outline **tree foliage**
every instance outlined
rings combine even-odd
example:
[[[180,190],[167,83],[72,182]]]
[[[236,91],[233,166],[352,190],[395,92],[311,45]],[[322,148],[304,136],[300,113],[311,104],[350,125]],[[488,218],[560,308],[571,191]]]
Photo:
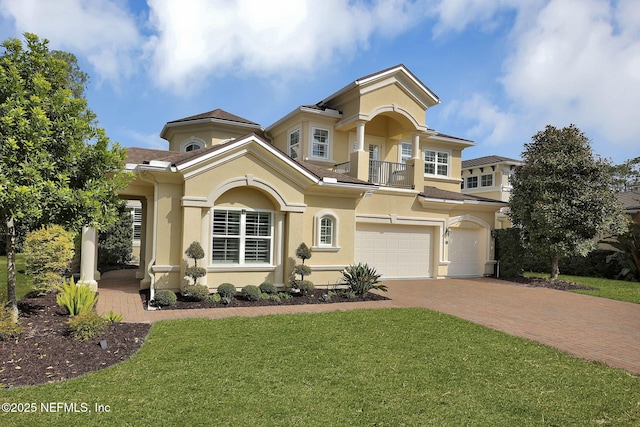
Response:
[[[74,238],[73,233],[68,232],[61,226],[53,225],[32,231],[27,234],[24,246],[25,254],[26,273],[33,277],[34,290],[40,293],[47,293],[63,283],[65,274],[68,273],[69,267],[74,254]]]
[[[121,172],[124,168],[125,149],[116,144],[111,145],[103,129],[98,127],[95,114],[90,110],[83,94],[87,76],[79,70],[76,58],[71,53],[53,52],[48,49],[48,41],[27,32],[24,45],[19,39],[9,39],[2,43],[3,51],[0,56],[0,219],[6,230],[8,294],[15,316],[18,312],[15,300],[15,225],[21,223],[31,230],[42,224],[60,224],[72,230],[86,224],[102,230],[117,218],[118,199],[117,190],[125,188],[130,178]]]
[[[133,240],[133,218],[130,209],[127,209],[126,202],[122,202],[117,212],[119,213],[117,221],[100,233],[98,241],[98,265],[102,267],[105,266],[115,266],[125,264],[132,260]]]
[[[611,171],[614,181],[614,189],[620,191],[628,191],[640,185],[640,156],[627,160],[621,164],[617,165],[611,167]]]
[[[532,250],[547,257],[550,261],[551,275],[555,278],[558,273],[558,259],[563,256],[584,255],[595,248],[598,237],[620,233],[626,222],[621,205],[611,193],[613,182],[609,162],[593,156],[588,138],[574,125],[558,129],[550,125],[534,135],[522,154],[524,164],[516,169],[511,179],[513,189],[510,201],[510,217],[515,227],[521,227],[525,242]]]

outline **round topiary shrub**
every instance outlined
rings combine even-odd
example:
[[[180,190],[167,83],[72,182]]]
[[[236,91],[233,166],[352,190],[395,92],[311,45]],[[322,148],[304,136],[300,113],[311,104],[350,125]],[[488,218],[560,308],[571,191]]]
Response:
[[[236,286],[230,283],[223,283],[217,287],[217,293],[223,298],[232,298],[235,296],[236,292]]]
[[[314,285],[311,281],[307,280],[301,280],[296,282],[296,288],[300,290],[301,291],[303,295],[305,295],[310,291],[314,289]]]
[[[189,300],[194,301],[202,301],[206,299],[209,294],[209,290],[207,286],[203,285],[193,285],[189,284],[183,286],[181,293],[183,297]]]
[[[163,289],[155,292],[155,296],[152,302],[153,305],[161,307],[166,306],[173,306],[177,303],[177,299],[176,295],[172,290]]]
[[[277,292],[277,286],[272,283],[268,281],[266,281],[261,284],[260,284],[259,288],[262,293],[272,294],[276,294]]]
[[[258,286],[252,285],[248,285],[242,288],[242,293],[243,297],[250,301],[258,301],[260,300],[262,296],[262,292],[260,290]]]

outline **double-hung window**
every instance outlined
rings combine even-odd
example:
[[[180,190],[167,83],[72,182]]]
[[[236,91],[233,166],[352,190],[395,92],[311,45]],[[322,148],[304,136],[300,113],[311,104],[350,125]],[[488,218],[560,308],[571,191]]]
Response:
[[[320,219],[320,225],[319,242],[321,246],[334,246],[334,221],[332,217],[328,216],[325,216]]]
[[[412,144],[408,142],[402,142],[400,145],[400,163],[401,163],[405,164],[412,156]]]
[[[438,151],[432,150],[425,150],[424,153],[425,158],[424,162],[424,173],[430,175],[444,176],[448,176],[449,168],[449,153],[445,152]]]
[[[329,131],[326,129],[316,128],[312,128],[312,157],[322,159],[329,159]]]
[[[270,264],[273,235],[272,218],[272,213],[263,211],[231,210],[215,209],[213,213],[213,226],[212,259],[213,263],[224,264]]]
[[[466,186],[468,189],[473,188],[477,188],[478,186],[478,177],[476,176],[472,176],[467,178],[467,184]]]
[[[483,174],[485,175],[481,175],[481,186],[484,187],[492,187],[493,185],[493,174]]]
[[[288,151],[289,155],[292,159],[296,159],[299,157],[300,147],[300,129],[297,129],[289,133],[289,144]]]

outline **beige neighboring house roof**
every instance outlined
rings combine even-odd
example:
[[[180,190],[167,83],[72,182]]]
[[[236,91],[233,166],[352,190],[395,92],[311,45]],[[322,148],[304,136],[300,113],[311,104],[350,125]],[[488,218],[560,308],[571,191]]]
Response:
[[[635,213],[640,212],[640,191],[626,191],[624,192],[620,192],[616,194],[618,199],[624,206],[626,213]]]
[[[268,146],[268,148],[280,154],[285,160],[290,162],[292,165],[296,165],[317,178],[319,181],[330,182],[335,181],[336,183],[357,185],[370,187],[372,189],[377,189],[376,185],[350,176],[328,170],[312,164],[291,159],[284,153],[266,141],[258,135],[254,133],[250,133],[242,137],[235,139],[210,147],[187,152],[180,152],[132,147],[127,149],[127,155],[126,164],[135,165],[149,164],[152,162],[163,162],[170,163],[171,166],[178,167],[197,160],[200,158],[206,158],[244,139],[254,138],[259,143]]]
[[[438,201],[436,200],[464,203],[487,203],[502,206],[508,206],[508,203],[488,198],[455,192],[444,190],[431,186],[425,186],[422,193],[418,194],[423,198]]]
[[[479,167],[489,166],[507,163],[505,164],[521,165],[523,162],[520,160],[505,157],[494,155],[489,155],[491,156],[486,156],[462,161],[462,169],[467,169]]]

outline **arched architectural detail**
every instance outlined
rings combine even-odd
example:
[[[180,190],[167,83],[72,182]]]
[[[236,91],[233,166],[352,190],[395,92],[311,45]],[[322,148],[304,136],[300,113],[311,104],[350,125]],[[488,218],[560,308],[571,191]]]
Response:
[[[191,136],[191,137],[182,142],[180,146],[180,150],[181,152],[192,151],[196,149],[200,149],[205,148],[206,144],[204,140],[201,139],[194,136]]]
[[[422,124],[405,109],[394,104],[389,105],[383,105],[376,108],[368,113],[368,121],[383,113],[395,113],[400,115],[407,119],[416,130],[423,131],[427,130],[426,126]]]
[[[491,225],[485,221],[479,218],[466,214],[468,215],[464,215],[453,217],[449,220],[448,225],[449,227],[462,222],[466,221],[474,223],[487,230],[487,232],[490,232]]]
[[[266,181],[249,174],[242,177],[236,177],[226,181],[217,186],[207,197],[207,207],[213,207],[215,200],[228,191],[235,188],[249,186],[260,190],[267,194],[273,200],[280,211],[297,212],[304,212],[306,208],[306,204],[288,202],[282,194],[277,189],[277,188]]]
[[[314,221],[313,250],[318,251],[336,251],[340,249],[339,242],[340,223],[338,215],[333,211],[328,209],[324,209],[317,212],[314,216]],[[324,224],[325,228],[330,223],[331,243],[323,242],[321,237],[323,230],[323,220],[327,222]]]

